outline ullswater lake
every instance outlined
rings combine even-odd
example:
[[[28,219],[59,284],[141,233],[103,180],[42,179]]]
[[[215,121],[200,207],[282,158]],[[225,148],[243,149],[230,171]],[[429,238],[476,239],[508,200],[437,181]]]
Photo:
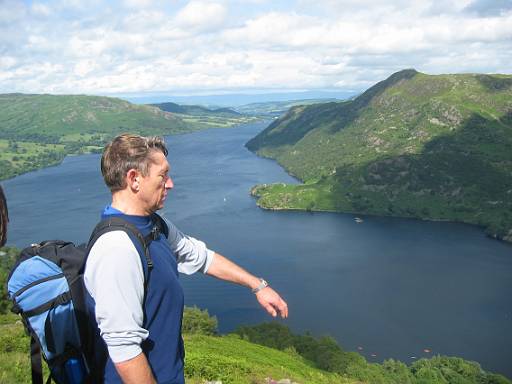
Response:
[[[512,245],[487,238],[480,228],[459,223],[433,222],[395,218],[362,216],[363,223],[356,223],[352,214],[265,211],[257,207],[249,192],[254,184],[275,182],[296,183],[276,162],[258,157],[245,148],[244,144],[264,128],[266,123],[256,123],[228,129],[213,129],[187,134],[167,137],[174,188],[169,195],[162,213],[185,232],[206,242],[210,248],[226,255],[258,276],[264,277],[289,302],[290,316],[284,323],[294,331],[333,336],[345,350],[358,351],[370,361],[379,362],[389,357],[408,362],[438,354],[461,357],[479,362],[483,368],[512,378]],[[2,182],[8,199],[10,215],[9,244],[21,247],[46,239],[60,238],[80,243],[86,241],[110,195],[100,175],[100,155],[68,156],[61,165],[33,172]],[[202,276],[182,277],[187,305],[198,305],[218,317],[220,332],[228,332],[242,324],[254,324],[270,320],[247,289]]]

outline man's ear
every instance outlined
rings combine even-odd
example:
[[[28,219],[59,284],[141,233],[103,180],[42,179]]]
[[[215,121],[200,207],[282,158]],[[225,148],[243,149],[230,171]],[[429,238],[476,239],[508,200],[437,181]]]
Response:
[[[128,187],[132,190],[134,191],[138,191],[140,187],[139,183],[140,177],[140,173],[135,169],[130,169],[127,173],[126,178]]]

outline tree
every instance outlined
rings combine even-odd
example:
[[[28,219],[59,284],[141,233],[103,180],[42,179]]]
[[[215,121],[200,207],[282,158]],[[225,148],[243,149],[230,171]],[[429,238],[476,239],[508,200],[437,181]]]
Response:
[[[182,327],[182,332],[186,333],[208,335],[216,335],[218,332],[218,322],[216,316],[210,316],[207,310],[202,310],[195,306],[193,307],[187,307],[184,309]]]

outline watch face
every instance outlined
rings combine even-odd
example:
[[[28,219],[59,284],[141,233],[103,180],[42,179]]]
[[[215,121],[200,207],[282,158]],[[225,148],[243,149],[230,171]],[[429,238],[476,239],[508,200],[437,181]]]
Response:
[[[268,286],[268,285],[267,281],[262,278],[260,278],[260,282],[259,286],[253,289],[252,292],[255,293],[259,292],[259,291]]]

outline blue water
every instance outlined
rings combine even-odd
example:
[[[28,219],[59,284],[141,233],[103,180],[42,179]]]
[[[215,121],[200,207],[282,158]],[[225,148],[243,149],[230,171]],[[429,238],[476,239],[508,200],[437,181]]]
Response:
[[[265,277],[289,302],[290,318],[284,322],[297,332],[308,330],[317,335],[330,335],[336,338],[346,350],[360,351],[370,361],[397,358],[408,363],[434,354],[453,355],[480,362],[483,368],[512,376],[512,245],[487,238],[479,228],[462,224],[362,216],[364,223],[356,224],[351,214],[284,212],[271,212],[258,209],[248,191],[254,184],[274,182],[296,183],[275,161],[258,158],[242,145],[264,128],[264,124],[253,124],[234,129],[217,129],[169,137],[171,172],[175,185],[162,212],[186,232],[204,240],[213,249],[231,258],[257,275]],[[10,213],[9,243],[21,247],[33,242],[51,238],[62,238],[85,243],[103,206],[109,203],[109,194],[101,179],[98,154],[67,158],[61,165],[26,174],[2,183],[8,197]],[[246,289],[202,276],[182,278],[188,305],[197,305],[218,316],[221,331],[226,332],[241,324],[271,320],[258,306],[251,293]]]

